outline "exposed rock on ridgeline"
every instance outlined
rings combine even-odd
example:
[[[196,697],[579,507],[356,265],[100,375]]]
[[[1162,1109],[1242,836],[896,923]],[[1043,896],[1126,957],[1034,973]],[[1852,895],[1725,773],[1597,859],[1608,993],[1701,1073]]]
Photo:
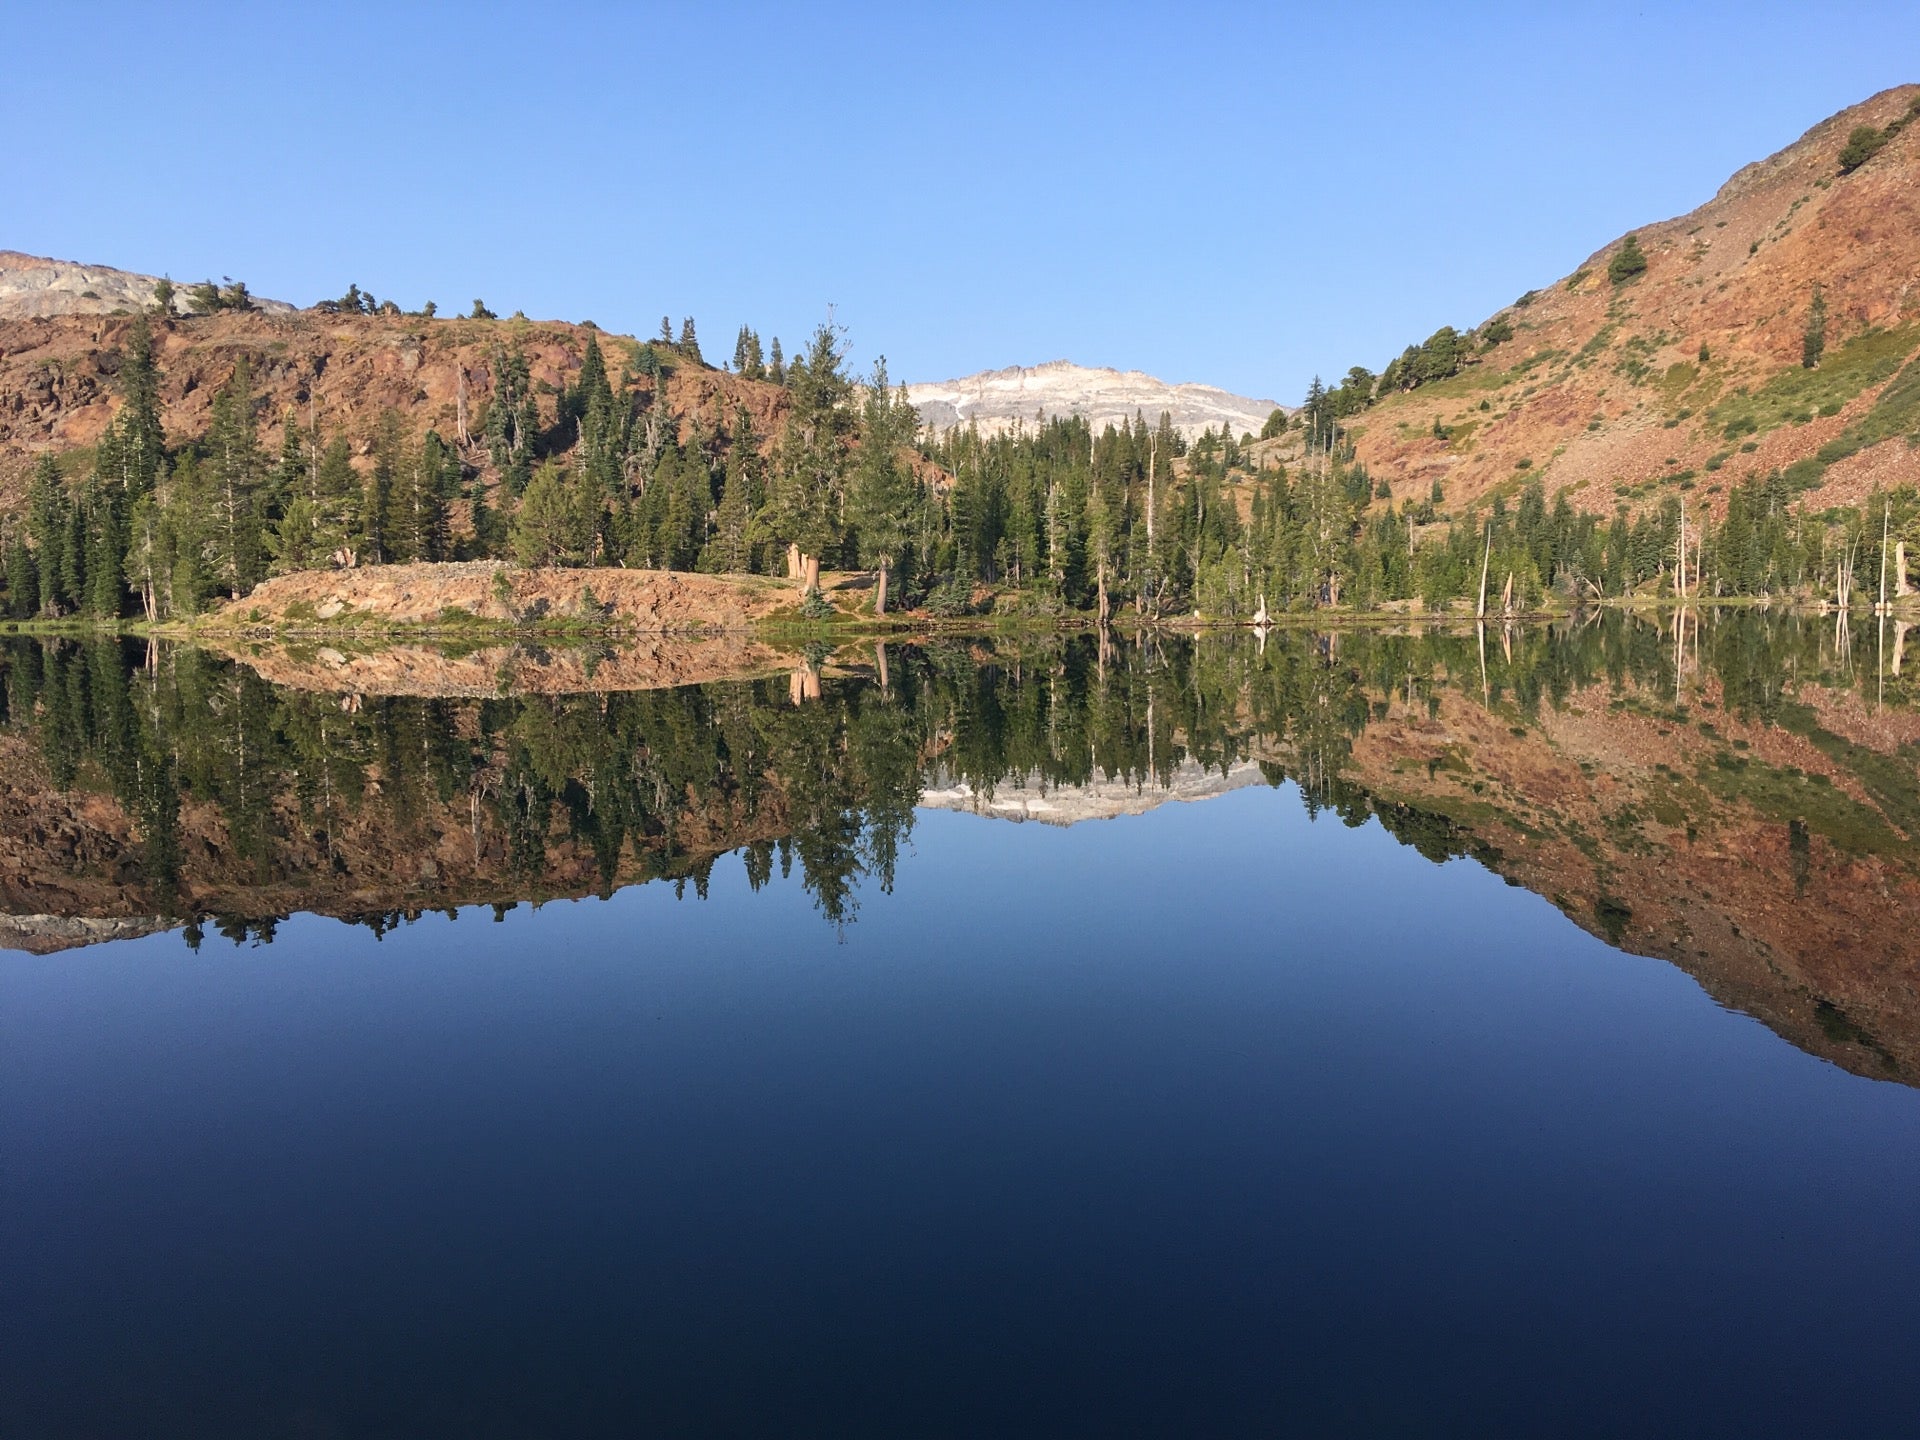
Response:
[[[1084,367],[1062,360],[1031,367],[1008,367],[956,379],[907,385],[907,394],[924,422],[938,429],[974,425],[985,435],[1001,434],[1020,423],[1032,427],[1037,417],[1083,416],[1097,433],[1108,424],[1118,426],[1139,416],[1152,426],[1164,411],[1175,427],[1190,439],[1208,428],[1230,427],[1234,433],[1258,434],[1277,402],[1236,395],[1213,386],[1191,383],[1171,384],[1139,371]]]
[[[0,318],[26,318],[71,315],[100,315],[151,308],[160,277],[107,267],[33,256],[13,251],[0,251]],[[295,307],[282,301],[250,297],[255,308],[271,313],[288,313]],[[172,308],[176,314],[190,314],[186,282],[177,282]]]

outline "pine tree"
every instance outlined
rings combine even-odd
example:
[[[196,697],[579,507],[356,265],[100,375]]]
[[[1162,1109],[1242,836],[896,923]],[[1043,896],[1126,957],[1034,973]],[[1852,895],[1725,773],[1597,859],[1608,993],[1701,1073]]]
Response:
[[[164,456],[164,435],[158,399],[158,376],[153,357],[149,320],[144,312],[136,315],[130,326],[117,384],[124,402],[116,421],[120,431],[122,468],[118,478],[124,491],[134,495],[151,489]]]
[[[250,364],[243,355],[229,381],[216,396],[207,440],[208,466],[215,503],[210,578],[236,599],[264,573],[258,505],[262,475],[256,435]]]
[[[211,464],[202,464],[191,451],[181,454],[173,473],[159,494],[161,513],[157,557],[166,568],[160,587],[159,608],[164,615],[181,616],[196,614],[216,583],[212,523],[217,491],[210,480]]]
[[[1611,284],[1618,286],[1645,272],[1648,267],[1648,260],[1637,239],[1637,234],[1630,234],[1625,237],[1620,247],[1609,260],[1608,273]]]
[[[321,453],[318,465],[314,467],[311,493],[313,533],[310,552],[317,556],[330,556],[337,550],[345,549],[352,564],[365,542],[364,488],[351,462],[350,448],[345,435],[335,436]]]
[[[1803,335],[1802,364],[1804,368],[1812,369],[1818,366],[1824,353],[1827,325],[1827,306],[1822,287],[1816,282],[1813,286],[1808,316]]]
[[[573,481],[552,461],[542,463],[532,476],[509,528],[509,540],[516,562],[526,567],[581,564],[592,546],[600,507],[598,498]]]
[[[7,539],[4,553],[5,575],[7,590],[7,614],[14,619],[29,619],[39,602],[38,581],[33,552],[27,544],[23,535],[16,529]]]
[[[51,456],[43,454],[36,463],[29,491],[27,526],[36,561],[37,594],[34,607],[37,613],[48,615],[59,613],[63,597],[60,588],[60,557],[65,547],[68,528],[68,498],[56,464]]]
[[[377,423],[373,449],[373,464],[366,480],[364,511],[365,558],[372,564],[396,563],[413,557],[414,536],[411,531],[408,497],[410,463],[402,421],[396,410],[384,410]]]
[[[817,327],[804,360],[796,360],[788,377],[792,398],[764,518],[769,532],[788,545],[802,593],[817,587],[821,558],[840,537],[839,517],[854,419],[850,408],[851,385],[842,373],[839,335],[825,323]]]
[[[890,576],[912,533],[911,512],[919,488],[899,457],[910,446],[919,427],[918,416],[902,388],[897,394],[890,389],[884,357],[879,358],[867,388],[860,421],[860,448],[853,470],[846,502],[847,519],[854,530],[862,560],[876,571],[875,614],[885,614]]]
[[[702,568],[725,573],[745,573],[751,569],[753,520],[762,500],[758,478],[759,462],[749,413],[739,410],[730,440],[721,499],[715,514],[715,527]]]

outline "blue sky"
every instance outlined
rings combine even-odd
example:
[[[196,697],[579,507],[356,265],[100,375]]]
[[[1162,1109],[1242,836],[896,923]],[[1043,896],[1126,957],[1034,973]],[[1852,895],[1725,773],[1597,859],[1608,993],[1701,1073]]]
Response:
[[[1443,323],[1470,325],[1635,225],[1692,209],[1739,166],[1783,146],[1831,112],[1920,74],[1920,5],[1907,4],[1478,6],[795,5],[87,7],[86,15],[15,24],[4,62],[0,246],[194,278],[232,274],[261,294],[307,303],[357,284],[412,308],[428,298],[651,333],[663,313],[695,316],[710,359],[728,354],[741,321],[796,343],[833,305],[862,367],[884,352],[895,379],[932,379],[1064,356],[1295,401],[1312,374],[1380,363]]]

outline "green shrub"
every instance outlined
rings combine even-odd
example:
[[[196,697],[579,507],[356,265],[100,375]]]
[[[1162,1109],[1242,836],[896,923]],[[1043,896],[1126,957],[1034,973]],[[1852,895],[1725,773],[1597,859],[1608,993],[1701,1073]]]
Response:
[[[947,580],[930,591],[921,607],[927,614],[940,618],[959,618],[973,615],[974,609],[970,585],[963,579],[956,577]]]
[[[1863,125],[1855,128],[1850,134],[1839,155],[1839,173],[1847,174],[1858,168],[1884,148],[1891,136],[1875,127]]]
[[[1648,267],[1648,260],[1640,246],[1636,234],[1629,234],[1608,262],[1608,277],[1612,284],[1618,286],[1644,273]]]

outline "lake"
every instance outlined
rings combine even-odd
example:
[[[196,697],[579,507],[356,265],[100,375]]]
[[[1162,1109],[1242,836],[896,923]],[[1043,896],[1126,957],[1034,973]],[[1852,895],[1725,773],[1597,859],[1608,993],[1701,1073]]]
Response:
[[[450,652],[413,666],[320,646],[230,657],[138,644],[0,641],[0,1430],[10,1437],[1167,1434],[1723,1435],[1899,1432],[1911,1427],[1920,1279],[1920,707],[1900,635],[1746,612],[1447,633],[1369,631],[1173,638],[987,637],[801,653],[748,679],[636,691],[621,653]]]

